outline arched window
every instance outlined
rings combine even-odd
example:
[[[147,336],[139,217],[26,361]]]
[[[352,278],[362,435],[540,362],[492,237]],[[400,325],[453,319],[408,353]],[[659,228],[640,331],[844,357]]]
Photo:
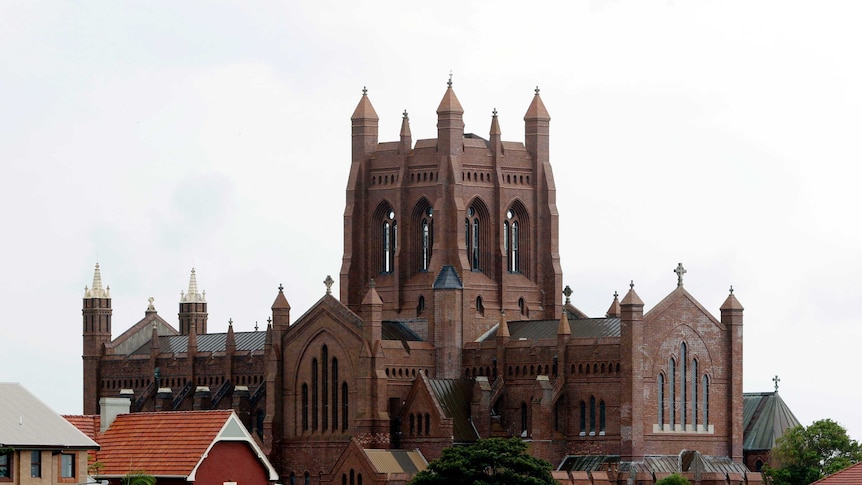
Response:
[[[465,245],[467,257],[470,267],[474,271],[485,271],[491,269],[490,251],[488,251],[488,247],[487,238],[489,237],[486,220],[489,221],[489,213],[482,199],[476,198],[466,210],[465,227]]]
[[[665,381],[664,374],[660,373],[658,377],[658,387],[657,391],[658,397],[658,425],[660,430],[664,430],[664,403]]]
[[[311,427],[314,432],[318,429],[318,421],[319,417],[318,410],[318,392],[319,388],[318,375],[318,360],[313,358],[311,368],[312,391],[311,394],[311,420],[312,422]]]
[[[691,389],[692,397],[691,395],[692,411],[692,423],[694,427],[694,431],[697,431],[698,419],[698,376],[698,363],[697,359],[693,359],[691,369]]]
[[[426,436],[430,434],[430,417],[429,413],[425,413],[425,432]]]
[[[484,308],[483,301],[481,296],[477,296],[476,301],[476,310],[478,314],[484,316]]]
[[[291,472],[289,478],[289,484],[292,485],[296,485],[296,477],[294,472]]]
[[[311,480],[309,472],[306,471],[304,475],[304,485],[309,485],[311,484]]]
[[[333,431],[338,430],[338,360],[334,356],[332,359],[332,407],[332,425]]]
[[[527,406],[525,402],[521,402],[521,424],[522,436],[526,436],[527,432],[527,421],[528,417],[527,410]]]
[[[520,201],[515,201],[505,214],[505,218],[503,226],[504,232],[503,236],[507,270],[512,273],[523,273],[529,277],[529,274],[525,271],[528,267],[525,262],[529,260],[525,251],[529,248],[527,211]]]
[[[347,475],[343,473],[342,476],[342,485],[347,485]]]
[[[590,435],[594,435],[596,430],[596,401],[594,396],[590,396]]]
[[[322,430],[328,430],[329,410],[329,387],[328,348],[325,344],[322,348],[321,362],[322,364],[322,385],[321,389],[322,393]]]
[[[519,310],[521,315],[525,315],[526,313],[526,306],[525,301],[523,297],[520,297],[518,301]]]
[[[342,395],[341,399],[342,417],[342,424],[341,428],[346,431],[348,428],[348,386],[345,381],[342,385]]]
[[[599,430],[601,434],[604,434],[606,429],[606,410],[604,401],[603,400],[599,402]]]
[[[426,305],[424,296],[420,295],[418,299],[417,310],[417,316],[421,315],[426,309]]]
[[[580,423],[579,427],[581,435],[584,435],[586,430],[586,405],[585,401],[581,400],[579,404],[580,410]]]
[[[409,416],[410,431],[410,435],[414,435],[415,433],[415,415],[411,413]]]
[[[687,347],[683,341],[680,346],[680,376],[679,380],[680,386],[680,405],[682,430],[685,431],[687,422],[687,378],[687,369],[686,371],[687,357],[686,353]]]
[[[676,364],[675,359],[671,357],[669,364],[669,392],[668,394],[669,398],[668,405],[671,430],[674,431],[675,419],[675,386]]]
[[[709,379],[707,375],[703,375],[702,380],[702,392],[703,424],[704,428],[708,428],[709,420],[708,418],[709,414]]]
[[[308,385],[304,383],[302,386],[302,427],[303,431],[307,431],[309,429],[308,412]]]
[[[392,273],[394,270],[395,256],[397,248],[398,232],[398,225],[395,216],[395,212],[387,201],[382,201],[375,210],[372,216],[372,224],[373,228],[369,238],[370,250],[372,257],[370,258],[373,271],[381,273]]]

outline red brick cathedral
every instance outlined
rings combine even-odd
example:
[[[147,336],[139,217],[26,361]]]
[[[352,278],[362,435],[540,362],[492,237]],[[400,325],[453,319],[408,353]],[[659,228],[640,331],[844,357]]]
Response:
[[[99,397],[128,396],[134,411],[212,409],[234,409],[278,468],[284,483],[403,483],[420,467],[417,450],[430,462],[446,447],[488,437],[518,437],[529,442],[530,450],[573,479],[584,478],[590,483],[649,483],[676,470],[704,483],[754,481],[743,465],[742,390],[743,309],[731,290],[716,318],[685,290],[681,263],[667,296],[647,311],[632,283],[621,300],[615,294],[606,315],[591,319],[570,303],[571,290],[562,287],[555,188],[549,153],[549,116],[537,88],[525,115],[525,142],[502,141],[496,110],[491,116],[488,139],[464,131],[463,110],[450,82],[437,109],[437,138],[413,141],[406,111],[398,141],[378,142],[378,117],[365,91],[352,116],[352,154],[344,217],[344,251],[339,298],[329,292],[334,280],[327,278],[325,295],[294,322],[286,296],[279,287],[268,328],[249,332],[208,333],[206,294],[199,292],[193,269],[187,292],[182,294],[176,326],[162,318],[151,304],[143,319],[112,340],[110,292],[102,285],[99,266],[84,298],[84,413],[97,414]]]

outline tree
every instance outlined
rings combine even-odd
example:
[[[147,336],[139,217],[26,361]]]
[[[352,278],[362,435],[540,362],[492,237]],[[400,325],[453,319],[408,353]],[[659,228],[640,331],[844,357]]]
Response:
[[[463,484],[476,485],[504,484],[509,485],[552,485],[558,483],[551,477],[551,465],[546,461],[534,457],[526,453],[527,444],[518,438],[504,439],[498,438],[482,439],[471,445],[451,447],[443,450],[441,456],[430,463],[427,469],[417,474],[408,484],[413,485]]]
[[[689,485],[690,483],[688,479],[676,473],[661,479],[656,482],[656,485]]]
[[[146,472],[140,471],[133,471],[126,474],[121,480],[121,485],[156,485],[156,478],[152,475],[147,474]]]
[[[764,473],[771,478],[775,485],[806,485],[845,468],[862,460],[862,449],[858,443],[850,438],[844,428],[830,419],[823,419],[805,427],[800,425],[788,430],[779,438],[770,454],[770,462],[764,468]]]

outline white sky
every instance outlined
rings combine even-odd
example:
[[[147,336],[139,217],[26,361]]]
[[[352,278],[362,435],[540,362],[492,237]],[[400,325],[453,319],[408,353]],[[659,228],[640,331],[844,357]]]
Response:
[[[323,294],[326,274],[338,279],[341,262],[344,193],[350,160],[350,117],[365,84],[380,119],[380,141],[397,141],[402,110],[409,110],[414,140],[436,137],[436,110],[451,69],[468,131],[487,138],[492,108],[498,108],[504,140],[523,141],[523,117],[537,84],[551,116],[551,158],[556,178],[564,284],[572,285],[574,304],[593,316],[603,316],[616,290],[623,294],[632,278],[648,309],[676,287],[675,264],[686,265],[686,288],[716,316],[731,284],[745,309],[745,391],[771,391],[773,374],[781,376],[780,393],[804,425],[827,416],[846,426],[854,439],[862,439],[858,379],[862,277],[859,176],[862,99],[862,5],[857,2],[595,0],[558,2],[438,1],[423,7],[412,2],[40,2],[0,1],[0,202],[5,237],[0,238],[1,380],[21,382],[60,413],[81,413],[81,299],[98,260],[112,292],[114,337],[143,317],[150,295],[163,318],[175,323],[179,297],[193,265],[209,301],[209,331],[225,331],[229,317],[240,332],[264,323],[281,282],[296,319]]]

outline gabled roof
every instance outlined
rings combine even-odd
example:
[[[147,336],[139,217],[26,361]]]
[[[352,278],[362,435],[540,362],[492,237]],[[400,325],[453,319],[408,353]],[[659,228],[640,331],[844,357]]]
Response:
[[[426,379],[434,397],[447,417],[452,419],[453,425],[453,437],[455,442],[473,442],[478,439],[478,435],[470,420],[470,404],[472,400],[473,381],[458,379]]]
[[[143,470],[157,477],[179,477],[193,481],[195,473],[211,448],[219,441],[244,441],[253,449],[272,480],[277,479],[276,472],[232,410],[216,410],[212,411],[194,411],[121,414],[99,438],[102,448],[97,457],[102,466],[99,476],[110,477],[123,476],[131,470]]]
[[[235,332],[236,346],[236,352],[264,351],[266,331],[252,331],[250,332]],[[222,352],[226,351],[227,333],[208,334],[196,335],[198,352]],[[188,351],[188,335],[176,335],[174,336],[159,336],[160,353],[183,353]],[[150,351],[150,340],[134,351],[132,355],[148,355]]]
[[[862,462],[860,462],[817,481],[812,483],[811,485],[858,485],[862,484]]]
[[[98,449],[100,446],[18,383],[0,383],[0,447],[59,449]]]
[[[586,319],[570,319],[569,324],[571,331],[571,338],[593,338],[620,337],[620,318],[588,318]],[[560,323],[560,320],[527,320],[523,321],[509,321],[508,325],[511,341],[524,339],[528,340],[545,339],[556,339]],[[480,339],[480,341],[488,341],[496,338],[497,331],[495,327]]]
[[[714,316],[682,286],[678,286],[654,307],[644,314],[644,321],[647,325],[656,319],[660,318],[665,311],[672,307],[677,306],[681,300],[683,302],[687,301],[695,307],[701,312],[717,326],[724,328],[718,319]]]
[[[378,473],[406,473],[413,475],[421,471],[426,469],[428,464],[424,457],[419,450],[410,451],[405,450],[363,449],[364,452]]]
[[[762,393],[743,393],[743,450],[769,450],[774,447],[776,439],[784,434],[786,430],[801,424],[777,392],[766,392]]]

